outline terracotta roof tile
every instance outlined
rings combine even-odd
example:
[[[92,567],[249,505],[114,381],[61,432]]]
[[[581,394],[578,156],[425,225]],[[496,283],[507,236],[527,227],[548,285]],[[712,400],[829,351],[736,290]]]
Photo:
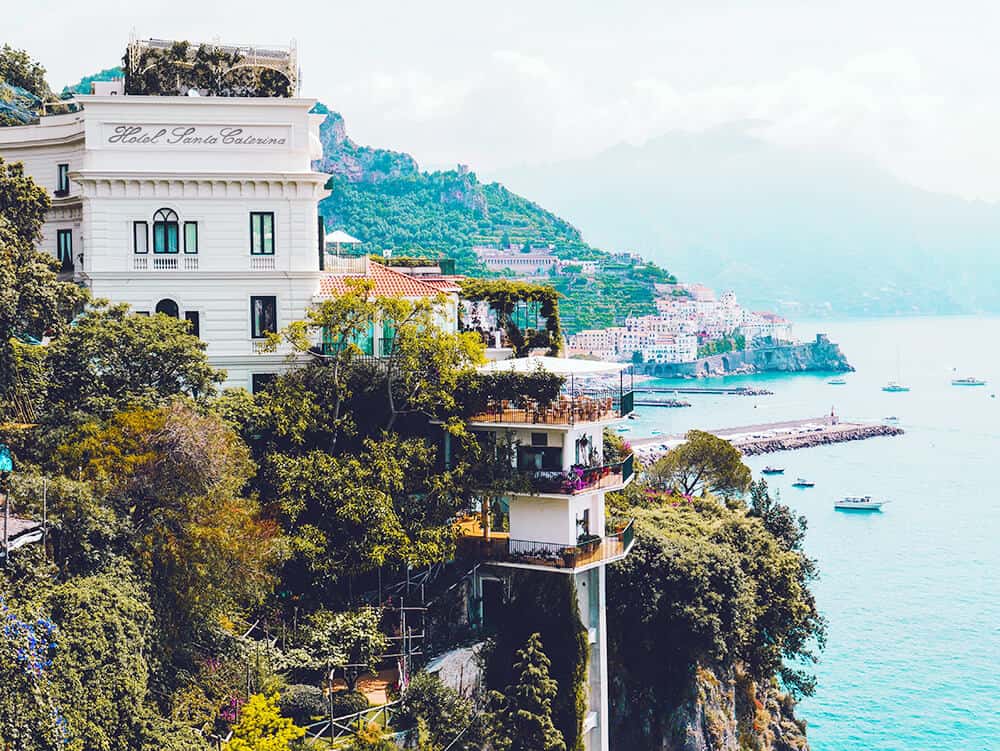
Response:
[[[369,262],[367,275],[353,274],[327,274],[320,278],[320,297],[330,297],[344,294],[348,289],[347,280],[366,278],[374,282],[373,294],[378,297],[396,297],[417,298],[432,297],[442,292],[457,291],[457,286],[451,283],[454,290],[435,283],[425,282],[419,279],[396,271],[376,262]]]

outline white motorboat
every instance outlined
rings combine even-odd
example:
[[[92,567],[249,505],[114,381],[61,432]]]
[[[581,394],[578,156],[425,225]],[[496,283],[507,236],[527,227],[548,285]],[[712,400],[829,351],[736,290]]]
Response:
[[[910,388],[895,381],[890,381],[886,386],[882,387],[882,391],[887,392],[893,393],[904,392],[909,392]]]
[[[869,511],[880,511],[882,506],[889,501],[881,501],[874,499],[870,496],[847,496],[834,504],[835,509],[844,510]]]
[[[985,386],[987,382],[985,380],[973,377],[966,377],[964,378],[960,378],[952,379],[951,384],[954,386]]]
[[[814,487],[816,483],[813,481],[801,477],[796,479],[792,486],[798,488],[809,488]]]

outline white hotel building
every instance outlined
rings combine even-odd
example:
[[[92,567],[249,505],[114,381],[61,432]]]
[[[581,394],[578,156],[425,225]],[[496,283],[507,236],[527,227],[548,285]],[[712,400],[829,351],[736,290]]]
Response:
[[[63,261],[63,273],[90,288],[95,297],[123,302],[142,313],[161,312],[191,321],[192,330],[206,342],[210,363],[228,373],[226,385],[250,388],[283,368],[284,355],[260,352],[265,334],[301,317],[319,293],[324,261],[317,202],[326,196],[326,175],[313,171],[311,162],[322,155],[317,129],[324,116],[310,114],[314,99],[267,97],[126,96],[119,81],[94,86],[99,94],[77,97],[80,112],[42,117],[37,125],[0,128],[0,157],[9,162],[23,162],[27,173],[53,196],[41,247]]]

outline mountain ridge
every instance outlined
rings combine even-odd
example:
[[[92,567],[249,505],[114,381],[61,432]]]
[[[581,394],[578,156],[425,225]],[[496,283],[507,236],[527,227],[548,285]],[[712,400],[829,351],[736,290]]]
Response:
[[[579,224],[596,244],[615,242],[632,247],[655,261],[669,257],[676,272],[718,288],[731,289],[754,306],[782,300],[784,313],[841,314],[967,313],[1000,310],[1000,298],[991,281],[1000,278],[996,249],[1000,236],[1000,206],[914,188],[865,160],[837,154],[801,151],[775,146],[752,134],[753,123],[735,123],[701,132],[672,132],[637,146],[621,143],[589,158],[497,171],[493,176]]]

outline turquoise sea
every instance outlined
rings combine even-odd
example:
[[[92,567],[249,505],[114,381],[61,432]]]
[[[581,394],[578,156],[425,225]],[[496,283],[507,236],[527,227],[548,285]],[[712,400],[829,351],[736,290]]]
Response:
[[[832,406],[845,419],[878,420],[894,414],[906,435],[750,458],[756,476],[767,463],[786,467],[785,475],[767,479],[783,501],[808,518],[807,552],[819,562],[820,580],[813,583],[820,607],[829,622],[828,644],[816,671],[820,682],[815,696],[800,704],[813,751],[919,751],[1000,749],[1000,361],[1000,318],[934,317],[797,324],[796,333],[804,339],[814,331],[827,331],[857,369],[843,386],[828,385],[829,374],[766,375],[712,380],[765,385],[776,393],[768,397],[708,396],[685,397],[694,405],[687,409],[641,408],[628,436],[648,436],[653,429],[673,434],[694,427],[733,426],[828,414]],[[879,515],[836,511],[831,504],[844,494],[868,494],[892,500]],[[951,378],[971,375],[988,380],[986,387],[952,387]],[[913,389],[908,393],[883,393],[880,387],[896,378]],[[798,475],[814,480],[817,487],[801,491],[790,486]]]

